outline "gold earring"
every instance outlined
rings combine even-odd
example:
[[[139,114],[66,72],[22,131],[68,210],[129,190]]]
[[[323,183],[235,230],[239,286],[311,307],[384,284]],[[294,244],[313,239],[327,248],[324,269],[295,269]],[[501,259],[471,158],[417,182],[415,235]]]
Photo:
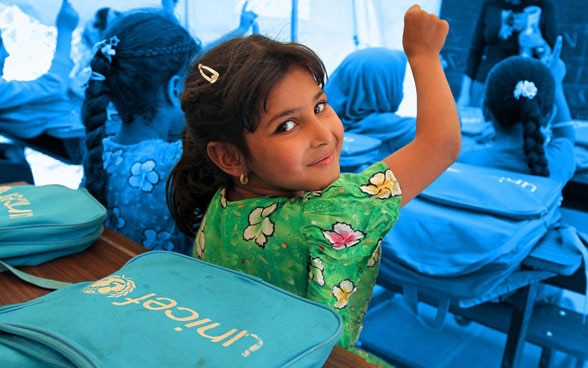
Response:
[[[240,176],[239,180],[242,185],[244,185],[248,184],[249,180],[249,178],[248,174],[244,173],[243,172]]]

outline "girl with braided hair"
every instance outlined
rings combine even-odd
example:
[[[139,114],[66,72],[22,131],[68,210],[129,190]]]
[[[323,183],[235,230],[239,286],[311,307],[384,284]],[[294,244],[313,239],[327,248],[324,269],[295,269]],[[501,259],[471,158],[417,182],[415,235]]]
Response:
[[[565,74],[565,64],[559,58],[562,38],[558,37],[552,59],[545,63],[537,59],[520,56],[514,56],[504,59],[493,67],[488,76],[483,107],[485,119],[492,122],[495,134],[491,142],[475,149],[462,151],[457,161],[466,163],[503,169],[510,171],[540,176],[549,177],[565,185],[575,173],[575,155],[574,151],[575,133],[566,99],[563,90],[562,81]],[[534,303],[543,304],[556,304],[568,307],[568,299],[564,297],[563,289],[541,284],[538,288]]]
[[[165,11],[156,9],[140,9],[120,15],[106,31],[105,40],[98,44],[91,62],[92,73],[85,92],[85,97],[82,107],[82,117],[87,133],[86,141],[87,153],[84,164],[85,177],[83,184],[109,211],[105,225],[150,249],[170,250],[190,254],[192,240],[177,230],[174,220],[167,210],[165,196],[165,184],[168,174],[183,152],[179,138],[185,122],[179,99],[187,67],[200,48],[198,43],[174,17]],[[121,120],[120,128],[112,135],[106,136],[107,110],[109,103],[113,105]]]
[[[559,50],[549,66],[536,59],[520,56],[512,56],[498,63],[489,74],[487,82],[483,108],[485,119],[492,122],[495,135],[489,144],[462,152],[458,161],[478,165],[495,167],[511,171],[541,176],[550,177],[565,185],[573,176],[575,169],[574,143],[575,136],[568,106],[563,91],[562,82],[565,71],[565,65],[559,58]]]

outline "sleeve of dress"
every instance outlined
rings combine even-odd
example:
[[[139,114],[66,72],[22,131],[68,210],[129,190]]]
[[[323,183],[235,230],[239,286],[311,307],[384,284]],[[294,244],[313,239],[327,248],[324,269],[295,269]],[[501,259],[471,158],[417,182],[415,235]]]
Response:
[[[400,189],[390,170],[382,163],[377,163],[360,174],[346,174],[323,192],[314,194],[309,197],[305,206],[305,216],[308,220],[302,230],[310,244],[309,277],[307,298],[329,306],[338,311],[344,321],[344,329],[339,345],[348,348],[354,345],[357,341],[363,325],[363,320],[377,277],[379,265],[381,240],[397,220],[400,203]]]
[[[73,62],[68,54],[55,53],[48,71],[36,79],[28,81],[19,81],[15,80],[11,81],[0,81],[0,110],[16,108],[24,104],[55,101],[67,93],[69,86],[69,73],[73,67]]]

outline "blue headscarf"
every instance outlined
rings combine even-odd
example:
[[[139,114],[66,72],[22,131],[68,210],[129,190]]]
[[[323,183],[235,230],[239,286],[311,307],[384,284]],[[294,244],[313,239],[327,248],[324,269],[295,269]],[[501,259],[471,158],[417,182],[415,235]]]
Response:
[[[382,158],[408,143],[414,138],[416,130],[415,118],[411,117],[402,117],[396,114],[404,96],[403,85],[406,72],[407,59],[404,51],[377,47],[358,50],[348,55],[334,71],[326,83],[325,90],[329,103],[343,121],[344,131],[367,135],[382,140]]]

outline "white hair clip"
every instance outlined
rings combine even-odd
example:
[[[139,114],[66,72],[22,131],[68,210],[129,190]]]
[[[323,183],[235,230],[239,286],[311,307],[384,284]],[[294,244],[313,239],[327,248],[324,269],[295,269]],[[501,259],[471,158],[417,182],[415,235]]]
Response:
[[[537,93],[537,89],[535,85],[532,81],[522,80],[517,83],[513,92],[514,97],[518,100],[519,100],[521,96],[529,99],[533,99],[536,95]]]
[[[112,56],[116,56],[116,50],[113,48],[115,47],[119,44],[120,40],[116,35],[106,40],[104,40],[96,44],[94,47],[97,51],[99,49],[103,55],[108,61],[110,64],[112,61]]]
[[[208,81],[209,83],[213,84],[217,81],[219,77],[219,73],[215,70],[209,67],[202,64],[198,64],[198,68],[200,73],[204,79]]]

